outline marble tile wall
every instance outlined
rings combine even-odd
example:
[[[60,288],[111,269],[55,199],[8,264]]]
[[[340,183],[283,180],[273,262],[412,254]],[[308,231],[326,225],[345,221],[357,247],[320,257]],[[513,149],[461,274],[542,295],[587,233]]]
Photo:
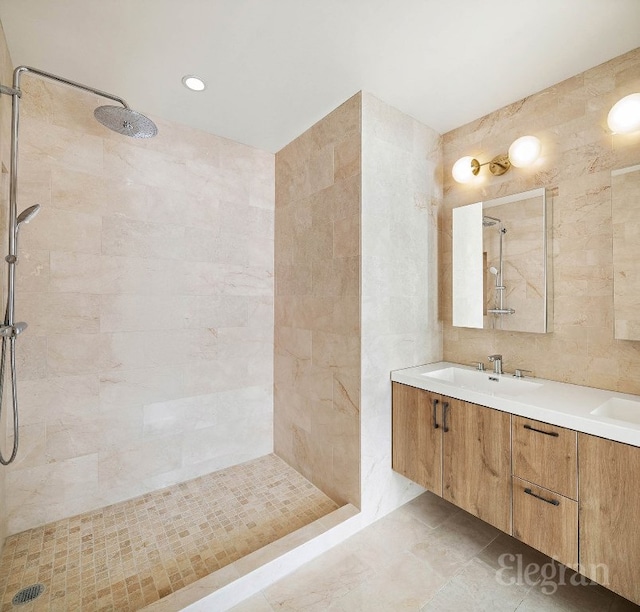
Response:
[[[361,97],[358,93],[276,154],[275,272],[275,337],[274,422],[275,452],[337,502],[360,505],[360,200]]]
[[[39,216],[22,231],[16,314],[30,326],[19,342],[21,449],[15,465],[7,472],[8,529],[11,533],[122,500],[272,452],[274,155],[170,122],[158,121],[159,135],[149,141],[129,139],[110,132],[93,119],[92,110],[104,100],[25,75],[21,124],[19,208],[38,202],[43,206]]]
[[[10,164],[11,101],[10,97],[2,95],[0,99],[0,252],[3,258],[7,250],[7,237],[6,224],[8,205],[8,175]],[[4,32],[0,23],[0,83],[4,85],[11,85],[13,66],[7,46]],[[6,535],[7,523],[6,496],[5,482],[6,478],[6,470],[0,465],[0,552],[2,549]],[[0,423],[0,441],[3,451],[3,455],[10,455],[12,441],[9,437],[9,424],[11,420],[11,413],[4,409]],[[0,267],[0,284],[2,288],[0,294],[4,300],[5,294],[6,271],[4,263]]]
[[[610,170],[640,163],[640,135],[611,135],[606,124],[607,113],[612,105],[623,96],[640,90],[640,50],[639,48],[445,134],[443,139],[444,197],[441,219],[440,261],[441,271],[440,311],[444,326],[444,359],[464,363],[481,359],[492,353],[502,353],[507,371],[519,367],[534,370],[534,375],[560,381],[640,394],[640,342],[614,340],[613,301],[612,224],[610,193]],[[553,250],[554,308],[553,333],[547,335],[457,328],[451,326],[451,209],[471,202],[519,192],[542,186],[549,190],[553,225]],[[534,134],[542,140],[543,156],[531,169],[514,169],[501,177],[493,177],[484,169],[479,182],[462,185],[454,182],[450,174],[453,163],[464,155],[472,155],[483,161],[506,151],[513,139],[525,134]]]
[[[391,394],[390,371],[442,359],[442,330],[438,320],[437,215],[442,199],[441,164],[441,138],[435,131],[365,92],[362,97],[362,244],[361,251],[362,297],[361,380],[362,507],[366,521],[378,518],[414,497],[422,489],[391,470]]]

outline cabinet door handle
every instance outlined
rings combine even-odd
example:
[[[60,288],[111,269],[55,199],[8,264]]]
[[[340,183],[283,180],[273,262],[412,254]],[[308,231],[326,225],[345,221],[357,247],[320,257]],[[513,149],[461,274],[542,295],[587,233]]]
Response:
[[[559,433],[557,432],[549,432],[539,429],[533,427],[527,424],[526,423],[523,427],[528,430],[554,437],[559,437]]]
[[[438,429],[440,427],[438,423],[437,422],[437,406],[439,403],[439,399],[433,399],[433,425],[434,429]]]
[[[523,493],[530,495],[547,503],[551,504],[555,506],[559,506],[560,502],[558,500],[550,499],[543,497],[532,492],[531,488],[525,488]]]
[[[448,418],[449,402],[443,402],[443,430],[445,433],[449,431],[448,422]]]

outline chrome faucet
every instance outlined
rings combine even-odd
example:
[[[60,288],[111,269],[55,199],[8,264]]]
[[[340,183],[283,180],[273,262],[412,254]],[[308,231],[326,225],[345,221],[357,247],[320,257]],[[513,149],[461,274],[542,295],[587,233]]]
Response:
[[[488,356],[489,361],[493,363],[494,367],[493,373],[499,375],[503,374],[502,363],[502,354],[495,354]]]

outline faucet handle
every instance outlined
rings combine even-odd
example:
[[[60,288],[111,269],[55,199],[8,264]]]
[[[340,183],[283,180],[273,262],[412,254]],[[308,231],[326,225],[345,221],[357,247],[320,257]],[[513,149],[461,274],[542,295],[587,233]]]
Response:
[[[493,362],[496,360],[502,360],[502,355],[500,354],[495,354],[493,355],[489,355],[488,357],[489,361]]]
[[[473,361],[475,362],[471,362],[471,364],[476,366],[476,370],[481,371],[485,371],[485,366],[484,362],[480,361]]]
[[[516,369],[513,375],[514,376],[518,378],[522,378],[526,377],[524,375],[525,372],[529,374],[533,372],[531,370],[523,369],[519,368],[521,369]]]

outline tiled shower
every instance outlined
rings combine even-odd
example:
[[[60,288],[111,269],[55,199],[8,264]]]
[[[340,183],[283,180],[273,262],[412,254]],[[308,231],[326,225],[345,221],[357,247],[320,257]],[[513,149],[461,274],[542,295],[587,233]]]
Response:
[[[91,117],[97,98],[26,76],[21,111],[19,200],[42,204],[42,213],[21,237],[22,258],[19,262],[17,312],[31,325],[20,346],[21,449],[17,460],[7,472],[7,514],[10,533],[125,499],[269,453],[272,449],[273,217],[273,155],[164,121],[156,138],[141,142],[110,134]]]

